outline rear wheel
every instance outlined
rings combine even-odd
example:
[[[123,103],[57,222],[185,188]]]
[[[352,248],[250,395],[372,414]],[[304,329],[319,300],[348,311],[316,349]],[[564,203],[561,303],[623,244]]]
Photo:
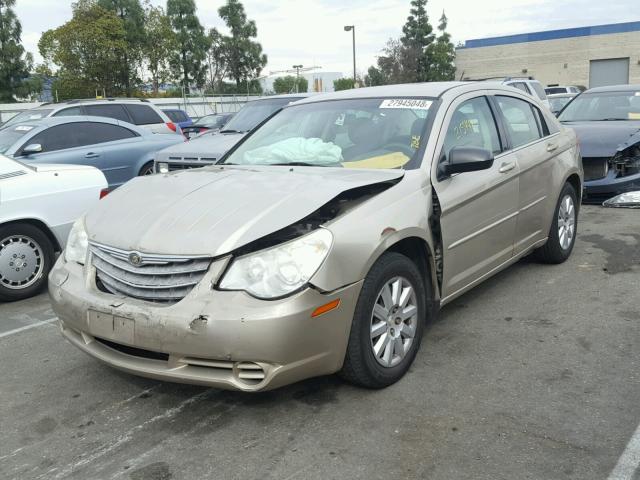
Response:
[[[54,248],[47,235],[35,226],[27,224],[11,224],[0,227],[0,301],[16,301],[34,296],[42,290],[46,284],[48,274],[51,268],[54,257]]]
[[[577,196],[574,188],[571,184],[566,183],[563,188],[557,203],[552,224],[546,244],[535,252],[536,258],[543,263],[556,264],[562,263],[568,259],[573,249],[575,242],[577,230],[578,216],[578,209]]]
[[[340,374],[347,381],[368,388],[383,388],[396,382],[406,373],[418,352],[423,332],[426,313],[426,298],[425,287],[419,271],[412,261],[400,253],[390,252],[383,255],[373,266],[365,279],[356,307],[344,364]]]
[[[147,162],[141,169],[139,173],[139,176],[145,176],[152,175],[155,173],[154,166],[154,162]]]

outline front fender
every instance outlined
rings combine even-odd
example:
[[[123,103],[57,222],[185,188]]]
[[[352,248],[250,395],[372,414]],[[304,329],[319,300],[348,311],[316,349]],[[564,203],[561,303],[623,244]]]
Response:
[[[394,245],[404,239],[414,237],[424,240],[433,253],[433,240],[428,220],[431,209],[431,186],[424,172],[417,170],[407,171],[404,178],[398,184],[374,197],[325,226],[333,233],[334,240],[331,252],[319,270],[311,280],[312,285],[324,291],[332,291],[363,279],[377,259]]]

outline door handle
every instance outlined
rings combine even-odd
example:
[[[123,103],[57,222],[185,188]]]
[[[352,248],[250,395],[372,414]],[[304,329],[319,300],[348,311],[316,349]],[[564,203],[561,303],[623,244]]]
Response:
[[[500,174],[501,173],[505,173],[510,171],[514,169],[515,167],[515,162],[504,162],[499,169]]]
[[[92,158],[96,158],[100,157],[100,154],[92,152],[90,152],[85,155],[85,158],[92,159]]]
[[[547,145],[547,150],[548,152],[552,152],[556,150],[559,147],[557,146],[559,145],[550,143],[550,144]]]

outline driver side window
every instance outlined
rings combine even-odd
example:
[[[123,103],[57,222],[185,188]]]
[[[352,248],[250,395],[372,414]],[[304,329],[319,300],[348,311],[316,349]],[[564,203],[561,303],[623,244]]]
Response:
[[[452,148],[457,147],[475,147],[484,149],[495,154],[499,154],[502,150],[495,121],[486,97],[478,97],[473,99],[465,101],[456,108],[451,118],[445,138],[441,157],[442,161],[446,161]]]

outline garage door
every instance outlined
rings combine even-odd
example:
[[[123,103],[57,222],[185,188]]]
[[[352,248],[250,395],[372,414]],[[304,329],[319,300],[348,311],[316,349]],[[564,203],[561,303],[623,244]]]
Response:
[[[612,85],[629,84],[629,58],[620,58],[618,59],[592,60],[590,63],[590,79],[589,88]]]

